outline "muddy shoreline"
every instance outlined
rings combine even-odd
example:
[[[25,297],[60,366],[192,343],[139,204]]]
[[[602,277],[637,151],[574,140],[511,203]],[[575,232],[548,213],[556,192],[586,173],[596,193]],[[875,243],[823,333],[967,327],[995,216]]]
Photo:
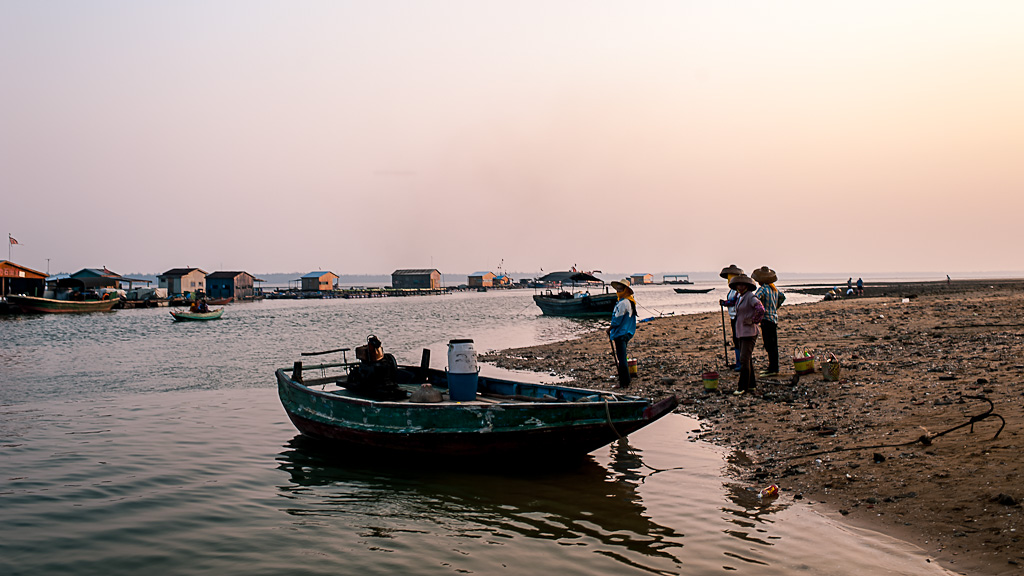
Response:
[[[680,411],[700,419],[704,440],[735,449],[730,471],[751,487],[779,484],[784,499],[801,500],[841,514],[847,521],[896,536],[921,547],[952,571],[968,574],[1024,574],[1022,458],[1021,425],[1024,421],[1024,313],[1021,300],[1024,279],[867,284],[864,296],[782,307],[779,322],[782,375],[760,379],[755,395],[732,396],[737,374],[725,365],[721,312],[658,318],[641,323],[630,348],[640,367],[630,393],[657,397],[673,393],[681,399]],[[614,364],[605,334],[601,330],[570,341],[485,354],[480,359],[504,368],[549,372],[572,379],[571,385],[606,390],[615,384]],[[792,356],[805,350],[816,357],[814,373],[797,377]],[[840,364],[838,382],[824,379],[821,357],[833,353]],[[706,391],[701,374],[711,370],[719,372],[718,391]],[[760,342],[754,358],[760,370],[768,363]],[[790,291],[810,291],[821,287],[790,287]]]

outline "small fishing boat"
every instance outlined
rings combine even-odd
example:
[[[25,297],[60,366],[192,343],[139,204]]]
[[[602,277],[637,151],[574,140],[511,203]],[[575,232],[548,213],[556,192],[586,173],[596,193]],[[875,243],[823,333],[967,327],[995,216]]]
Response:
[[[285,410],[300,433],[335,445],[338,455],[364,454],[435,459],[451,457],[508,462],[513,461],[558,460],[580,457],[644,427],[671,412],[679,402],[673,394],[657,401],[632,395],[554,385],[534,384],[478,375],[476,393],[472,400],[451,401],[448,371],[427,368],[430,351],[425,351],[422,366],[399,366],[390,354],[389,386],[398,393],[381,400],[350,381],[346,371],[360,365],[342,362],[303,366],[299,361],[291,368],[276,369],[279,396]],[[419,398],[425,390],[433,396],[428,402]],[[325,375],[327,370],[340,370],[339,374]]]
[[[177,311],[171,311],[169,312],[175,321],[198,321],[215,320],[221,318],[223,312],[223,308],[218,309],[205,312]]]
[[[533,299],[544,315],[570,317],[610,316],[618,300],[616,293],[607,293],[607,288],[602,280],[588,273],[571,271],[551,273],[537,280],[543,285],[558,286],[559,292],[549,289],[540,294],[534,294]],[[592,286],[597,291],[603,287],[605,292],[592,295],[589,291]]]
[[[572,317],[609,316],[617,303],[617,296],[613,294],[606,294],[592,295],[585,293],[558,292],[547,291],[543,294],[537,294],[532,297],[544,315]]]
[[[215,298],[207,299],[207,303],[210,305],[225,305],[233,302],[234,297],[225,297],[221,298]]]
[[[699,294],[708,293],[716,288],[713,287],[711,288],[702,289],[690,288],[674,288],[674,292],[682,294]]]
[[[49,313],[72,313],[105,312],[109,311],[120,302],[118,298],[95,299],[85,300],[68,300],[9,294],[7,297],[8,303],[24,312]]]

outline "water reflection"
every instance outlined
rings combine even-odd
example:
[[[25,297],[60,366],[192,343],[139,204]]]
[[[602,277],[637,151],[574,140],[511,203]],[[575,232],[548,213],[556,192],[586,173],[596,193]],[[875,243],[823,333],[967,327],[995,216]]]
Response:
[[[773,546],[780,536],[772,535],[767,526],[775,523],[771,516],[787,508],[788,504],[782,504],[779,498],[762,499],[759,495],[759,487],[735,483],[725,483],[726,498],[737,507],[726,506],[721,508],[725,515],[725,521],[734,527],[724,529],[724,533],[746,544],[755,545],[760,549]],[[766,563],[748,554],[734,552],[725,552],[725,555],[752,565],[767,565]],[[749,458],[742,452],[734,451],[727,460],[732,464],[749,463]]]
[[[680,562],[672,550],[682,547],[683,534],[652,521],[637,490],[644,477],[640,454],[622,440],[611,448],[611,471],[589,458],[572,468],[552,470],[504,469],[499,472],[462,470],[448,471],[434,467],[412,470],[400,464],[377,463],[372,467],[342,462],[322,444],[296,435],[278,456],[278,469],[287,472],[289,483],[279,487],[280,494],[289,501],[279,509],[306,522],[312,516],[327,524],[345,523],[365,526],[359,535],[414,538],[418,530],[409,528],[429,522],[431,532],[442,530],[515,546],[523,538],[553,541],[562,546],[579,546],[643,570],[663,573],[664,560],[676,566]],[[663,567],[646,566],[644,558],[659,559]]]

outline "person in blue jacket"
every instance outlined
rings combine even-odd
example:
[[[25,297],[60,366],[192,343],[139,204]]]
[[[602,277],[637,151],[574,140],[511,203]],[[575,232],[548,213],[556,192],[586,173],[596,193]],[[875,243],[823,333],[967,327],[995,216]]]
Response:
[[[611,325],[607,330],[614,349],[618,376],[619,388],[629,387],[631,376],[628,369],[627,344],[636,332],[636,302],[628,280],[619,281],[612,281],[611,285],[616,291],[618,300],[612,312]]]

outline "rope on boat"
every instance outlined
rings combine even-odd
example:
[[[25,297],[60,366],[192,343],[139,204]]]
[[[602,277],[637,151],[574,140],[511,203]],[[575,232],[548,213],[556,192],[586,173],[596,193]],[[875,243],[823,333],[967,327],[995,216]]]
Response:
[[[649,469],[654,473],[676,470],[680,470],[684,469],[683,466],[665,469],[660,469],[647,465],[633,450],[628,444],[628,441],[626,444],[626,449],[640,464],[642,466]],[[615,427],[610,413],[610,409],[608,399],[602,395],[602,399],[604,403],[607,420],[609,426],[621,442],[627,439],[619,433]]]
[[[938,433],[922,435],[916,439],[907,442],[866,446],[846,447],[840,447],[828,450],[809,453],[782,459],[798,459],[827,454],[848,451],[903,447],[912,445],[919,442],[925,446],[929,445],[937,438],[969,425],[972,434],[974,430],[974,423],[979,422],[989,417],[998,418],[1002,423],[991,440],[996,440],[1006,425],[1005,419],[1001,415],[993,413],[994,405],[990,399],[984,396],[969,396],[965,395],[960,397],[962,398],[986,401],[989,405],[988,410],[978,415],[970,416],[968,421]]]

